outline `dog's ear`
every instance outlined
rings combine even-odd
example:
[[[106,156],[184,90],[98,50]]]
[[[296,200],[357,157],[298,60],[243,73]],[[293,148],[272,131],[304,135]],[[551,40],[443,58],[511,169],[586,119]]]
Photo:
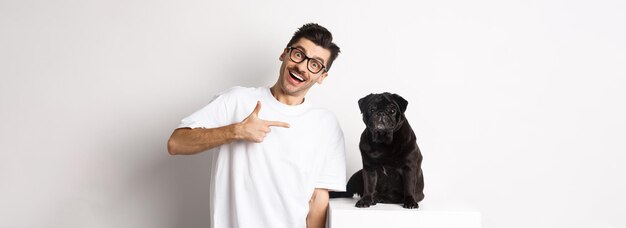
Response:
[[[374,94],[370,94],[358,100],[358,104],[362,114],[363,113],[364,113],[366,109],[367,104],[371,101],[370,100]]]
[[[391,94],[392,99],[398,104],[401,111],[403,113],[405,112],[408,105],[408,101],[403,98],[400,96],[396,94]]]

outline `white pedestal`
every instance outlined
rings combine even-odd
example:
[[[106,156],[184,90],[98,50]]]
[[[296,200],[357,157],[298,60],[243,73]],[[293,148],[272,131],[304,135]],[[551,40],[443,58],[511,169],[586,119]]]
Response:
[[[358,208],[354,206],[358,198],[349,199],[345,198],[330,199],[327,228],[351,228],[355,227],[364,228],[462,228],[481,228],[481,216],[480,212],[470,210],[446,209],[441,209],[429,208],[427,204],[420,203],[420,209],[405,209],[399,204],[383,204],[379,203],[368,208]]]

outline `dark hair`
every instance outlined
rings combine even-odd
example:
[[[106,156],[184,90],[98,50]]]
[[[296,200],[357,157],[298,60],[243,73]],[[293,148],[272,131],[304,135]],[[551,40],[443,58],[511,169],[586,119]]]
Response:
[[[325,28],[315,23],[307,23],[301,27],[296,31],[291,39],[287,45],[288,48],[302,38],[305,38],[311,41],[317,45],[323,47],[331,52],[330,58],[328,61],[326,68],[329,70],[333,62],[337,57],[340,52],[340,48],[336,44],[332,42],[333,38],[331,33]]]

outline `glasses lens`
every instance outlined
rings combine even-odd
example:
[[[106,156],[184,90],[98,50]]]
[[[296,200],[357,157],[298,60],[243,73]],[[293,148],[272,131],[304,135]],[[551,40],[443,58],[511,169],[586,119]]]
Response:
[[[294,62],[299,63],[303,61],[305,57],[304,53],[298,49],[292,48],[291,51],[290,57]]]
[[[309,59],[308,66],[309,70],[313,73],[317,73],[322,70],[322,64],[318,61],[314,59]]]

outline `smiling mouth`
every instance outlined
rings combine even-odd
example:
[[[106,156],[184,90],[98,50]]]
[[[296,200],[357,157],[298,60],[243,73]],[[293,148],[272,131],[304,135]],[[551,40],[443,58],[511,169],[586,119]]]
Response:
[[[306,81],[303,77],[296,74],[291,71],[289,71],[289,75],[293,78],[300,82],[302,82]]]

